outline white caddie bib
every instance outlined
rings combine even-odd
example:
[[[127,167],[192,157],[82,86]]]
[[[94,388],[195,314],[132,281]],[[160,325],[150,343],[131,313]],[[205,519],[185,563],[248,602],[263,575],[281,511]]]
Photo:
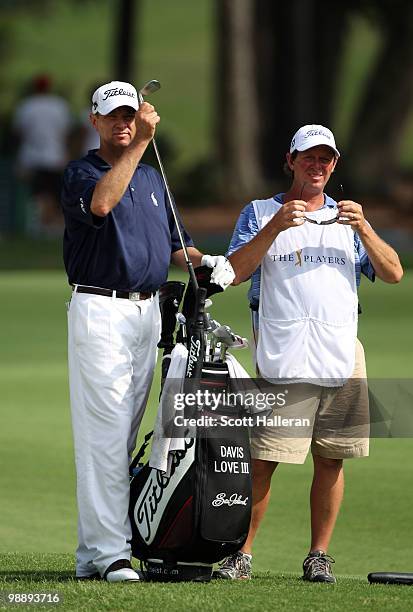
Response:
[[[259,310],[259,336],[257,348],[257,363],[260,373],[265,379],[284,383],[305,381],[324,386],[341,386],[354,370],[358,302],[356,284],[354,244],[354,233],[351,227],[337,224],[322,226],[307,222],[294,228],[290,228],[280,233],[270,247],[261,264],[261,284]],[[281,205],[272,198],[267,200],[257,200],[252,202],[260,231],[278,211]],[[329,219],[336,213],[337,209],[323,208],[307,215],[318,220]]]

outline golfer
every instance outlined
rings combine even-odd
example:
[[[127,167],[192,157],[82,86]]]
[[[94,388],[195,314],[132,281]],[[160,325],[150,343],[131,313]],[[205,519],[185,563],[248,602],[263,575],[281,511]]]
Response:
[[[256,345],[256,364],[260,376],[288,393],[287,406],[276,411],[280,415],[308,418],[310,425],[299,430],[266,427],[256,428],[251,441],[253,464],[253,509],[249,535],[243,549],[223,562],[214,577],[232,579],[248,579],[251,575],[252,544],[269,502],[271,478],[279,463],[303,464],[310,447],[313,456],[314,472],[310,497],[311,513],[311,540],[308,554],[303,563],[303,579],[314,582],[336,582],[331,565],[334,561],[327,553],[344,493],[343,459],[368,456],[368,404],[365,362],[363,348],[357,337],[358,302],[357,293],[361,272],[374,282],[376,276],[389,284],[401,281],[403,272],[396,252],[380,238],[365,219],[362,206],[353,200],[342,199],[337,202],[323,192],[340,158],[332,132],[322,125],[305,125],[296,132],[286,157],[287,168],[293,179],[288,191],[265,200],[255,200],[244,208],[237,223],[229,249],[229,258],[236,275],[234,285],[252,278],[249,294]]]
[[[100,146],[81,159],[70,163],[65,171],[62,203],[65,219],[64,260],[69,282],[73,291],[68,311],[69,381],[77,476],[78,524],[78,541],[76,575],[79,579],[103,578],[109,582],[139,581],[139,576],[131,566],[131,528],[128,516],[129,498],[128,467],[147,400],[155,366],[160,329],[158,289],[166,281],[170,261],[186,270],[184,253],[168,202],[164,183],[155,169],[139,162],[153,136],[160,118],[153,106],[145,102],[139,105],[137,90],[130,83],[112,82],[101,86],[93,94],[90,119],[100,138]],[[182,229],[189,256],[196,267],[200,262],[214,269],[210,280],[225,288],[235,276],[224,256],[204,256],[196,249],[187,233]]]

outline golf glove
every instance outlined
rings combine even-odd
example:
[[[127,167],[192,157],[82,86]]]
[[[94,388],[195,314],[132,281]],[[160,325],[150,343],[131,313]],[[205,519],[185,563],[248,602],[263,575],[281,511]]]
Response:
[[[202,255],[201,264],[213,269],[211,276],[211,282],[221,286],[224,290],[231,284],[235,277],[235,274],[231,263],[223,256]]]

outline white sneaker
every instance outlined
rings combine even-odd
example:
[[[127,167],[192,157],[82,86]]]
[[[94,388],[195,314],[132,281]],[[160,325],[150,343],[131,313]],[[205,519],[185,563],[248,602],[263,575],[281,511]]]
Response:
[[[139,581],[140,577],[138,573],[134,571],[129,560],[121,559],[111,564],[106,570],[104,575],[104,579],[108,582],[114,583],[117,582],[132,582]]]
[[[105,578],[107,582],[113,583],[118,582],[131,582],[140,581],[140,578],[137,572],[136,572],[131,568],[125,568],[127,567],[112,571],[107,573]]]

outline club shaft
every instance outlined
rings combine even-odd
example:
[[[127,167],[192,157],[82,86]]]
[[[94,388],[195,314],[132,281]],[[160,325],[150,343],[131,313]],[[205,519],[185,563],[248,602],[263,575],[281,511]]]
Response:
[[[164,182],[168,200],[174,220],[177,230],[179,238],[183,251],[186,264],[188,268],[189,274],[193,283],[196,289],[198,285],[192,263],[189,257],[187,247],[185,243],[176,209],[171,193],[157,145],[154,137],[152,141],[153,148],[156,156],[163,180]]]
[[[177,230],[180,243],[183,250],[185,260],[190,278],[196,291],[198,288],[198,284],[192,263],[189,257],[187,248],[184,240],[175,204],[173,200],[159,151],[154,137],[152,139],[152,143],[166,191],[168,200],[175,224]],[[144,100],[142,95],[139,91],[138,95],[139,97],[139,103],[142,104]]]

